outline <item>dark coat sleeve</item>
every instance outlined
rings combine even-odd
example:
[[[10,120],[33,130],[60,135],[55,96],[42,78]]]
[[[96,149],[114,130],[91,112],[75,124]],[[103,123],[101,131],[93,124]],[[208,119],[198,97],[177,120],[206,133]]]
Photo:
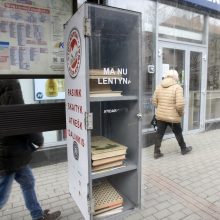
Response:
[[[28,134],[28,138],[30,142],[40,147],[42,146],[44,142],[44,138],[41,132],[37,133],[34,133]]]

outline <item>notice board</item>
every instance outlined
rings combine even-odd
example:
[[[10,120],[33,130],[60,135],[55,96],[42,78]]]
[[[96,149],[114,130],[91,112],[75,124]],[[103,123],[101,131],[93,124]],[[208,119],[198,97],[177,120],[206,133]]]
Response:
[[[43,74],[64,74],[64,46],[63,25],[72,15],[72,0],[0,0],[0,74],[36,74],[34,75]]]

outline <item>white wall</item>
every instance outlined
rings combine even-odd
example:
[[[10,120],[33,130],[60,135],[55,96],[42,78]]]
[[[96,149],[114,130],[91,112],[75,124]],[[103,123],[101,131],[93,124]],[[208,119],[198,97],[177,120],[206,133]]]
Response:
[[[34,100],[34,90],[33,79],[21,79],[19,80],[21,87],[22,91],[24,100],[25,102],[25,104],[30,104],[37,103]]]

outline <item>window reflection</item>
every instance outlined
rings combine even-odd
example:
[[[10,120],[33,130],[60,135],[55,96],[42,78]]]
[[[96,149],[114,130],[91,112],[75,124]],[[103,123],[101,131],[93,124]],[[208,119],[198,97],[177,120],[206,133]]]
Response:
[[[210,17],[209,22],[209,29],[208,56],[208,64],[207,85],[207,89],[206,110],[206,120],[215,119],[220,118],[220,113],[219,109],[220,105],[220,62],[219,64],[220,56],[220,21],[216,19]]]
[[[204,18],[204,16],[199,14],[174,7],[162,4],[159,4],[158,14],[159,24],[159,37],[176,40],[185,41],[195,43],[203,43]]]
[[[200,127],[200,119],[201,99],[201,84],[202,64],[202,53],[198,52],[192,52],[191,50],[190,55],[190,72],[189,91],[189,119],[188,117],[189,130],[196,129]]]

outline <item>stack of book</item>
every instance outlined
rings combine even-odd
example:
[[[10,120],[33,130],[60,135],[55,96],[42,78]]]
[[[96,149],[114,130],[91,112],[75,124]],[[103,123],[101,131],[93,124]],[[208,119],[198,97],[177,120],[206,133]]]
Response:
[[[100,171],[105,169],[109,169],[123,166],[126,158],[126,155],[127,147],[109,139],[102,136],[93,136],[92,139],[92,171]]]
[[[120,96],[122,95],[122,91],[113,91],[111,88],[110,84],[104,84],[106,83],[101,84],[100,85],[100,81],[102,83],[103,79],[119,78],[123,76],[121,75],[105,75],[103,70],[97,69],[92,69],[89,71],[90,83],[90,97],[97,97],[114,96]]]
[[[95,212],[94,215],[100,214],[107,211],[118,208],[118,207],[122,207],[123,203],[123,199],[122,197],[114,187],[106,180],[104,180],[94,183],[93,188],[93,196],[95,204],[94,203],[94,208]]]

